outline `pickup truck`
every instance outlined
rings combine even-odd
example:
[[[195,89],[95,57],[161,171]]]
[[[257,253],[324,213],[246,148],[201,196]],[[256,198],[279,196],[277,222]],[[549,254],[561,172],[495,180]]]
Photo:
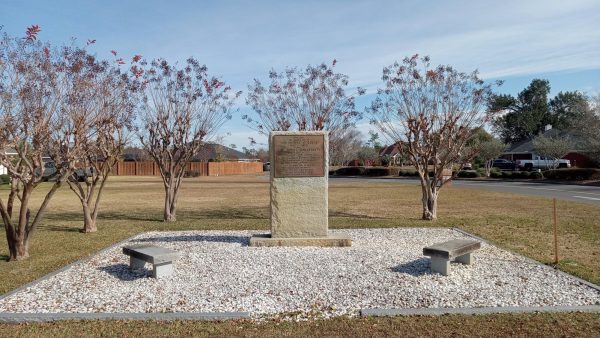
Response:
[[[44,170],[42,176],[42,181],[48,181],[53,180],[58,173],[58,169],[56,166],[54,161],[50,160],[45,160],[44,165]],[[72,178],[82,183],[87,177],[91,177],[94,169],[91,167],[89,168],[77,168],[73,173]]]
[[[548,157],[534,155],[532,160],[517,160],[515,161],[519,169],[530,171],[534,169],[540,169],[544,170],[557,168],[570,168],[571,166],[570,160],[562,159],[556,159]]]

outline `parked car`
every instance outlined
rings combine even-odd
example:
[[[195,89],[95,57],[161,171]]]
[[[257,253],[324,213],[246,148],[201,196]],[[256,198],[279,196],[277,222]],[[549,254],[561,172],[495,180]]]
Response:
[[[553,169],[555,166],[559,168],[570,168],[571,166],[570,160],[562,159],[557,159],[541,156],[534,155],[532,160],[517,160],[516,162],[519,168],[528,171],[535,169],[543,169],[541,170]]]
[[[59,170],[56,166],[55,162],[49,159],[44,159],[44,168],[42,176],[42,181],[50,181],[54,180]],[[86,177],[90,177],[94,172],[94,167],[88,168],[79,168],[74,171],[73,176],[74,179],[80,182],[84,181]]]
[[[513,171],[517,169],[518,167],[516,163],[512,161],[504,159],[494,159],[492,163],[492,167],[498,168],[501,170],[508,170]]]
[[[79,168],[74,171],[73,175],[74,179],[75,179],[80,182],[84,182],[85,181],[87,177],[91,177],[95,173],[94,170],[96,170],[92,167],[88,167],[90,168]]]
[[[55,162],[49,159],[44,158],[44,167],[42,177],[42,181],[47,181],[51,180],[55,177],[58,172],[57,168],[56,167]]]

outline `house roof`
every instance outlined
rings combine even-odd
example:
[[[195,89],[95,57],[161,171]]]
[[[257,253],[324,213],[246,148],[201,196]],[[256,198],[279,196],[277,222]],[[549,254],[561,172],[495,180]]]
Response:
[[[552,129],[545,131],[542,135],[546,137],[559,138],[570,138],[574,143],[574,150],[581,148],[580,145],[581,142],[579,138],[575,133],[568,131],[563,131],[556,129]],[[505,154],[516,153],[531,153],[535,152],[534,150],[533,139],[519,142],[512,145],[504,152]]]
[[[509,147],[505,153],[528,153],[533,151],[533,144],[532,140],[526,140],[528,141],[523,141],[513,144]]]
[[[194,156],[194,160],[203,160],[216,159],[220,153],[224,159],[229,160],[252,159],[257,159],[257,157],[249,155],[229,147],[222,145],[214,143],[206,143],[202,148],[198,154]]]
[[[229,147],[214,143],[206,143],[201,149],[193,158],[193,160],[200,161],[207,161],[216,159],[220,153],[225,160],[239,160],[243,159],[247,160],[249,159],[256,160],[257,157],[248,155]],[[146,151],[143,149],[131,147],[132,148],[126,148],[123,157],[125,161],[131,161],[140,160],[144,157],[146,157]]]
[[[382,148],[379,154],[381,156],[392,155],[392,156],[400,152],[400,148],[399,148],[398,144],[392,144]]]

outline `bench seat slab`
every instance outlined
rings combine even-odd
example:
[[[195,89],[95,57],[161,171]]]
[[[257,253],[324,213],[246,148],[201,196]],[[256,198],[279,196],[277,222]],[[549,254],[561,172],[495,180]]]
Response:
[[[432,257],[436,257],[443,258],[449,260],[465,255],[474,251],[481,248],[481,242],[473,240],[465,239],[456,239],[446,242],[437,244],[427,247],[423,248],[423,255]]]
[[[144,244],[140,245],[135,245],[123,247],[123,253],[132,257],[154,264],[161,264],[171,262],[177,258],[178,254],[176,251],[165,248],[160,247],[153,245]]]

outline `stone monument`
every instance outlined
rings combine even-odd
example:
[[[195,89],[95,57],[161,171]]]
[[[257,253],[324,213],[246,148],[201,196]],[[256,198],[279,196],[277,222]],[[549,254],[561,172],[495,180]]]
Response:
[[[351,238],[328,236],[328,133],[324,131],[307,131],[299,132],[277,131],[270,134],[269,143],[271,168],[270,173],[270,203],[271,235],[253,236],[250,240],[250,246],[351,246]]]

